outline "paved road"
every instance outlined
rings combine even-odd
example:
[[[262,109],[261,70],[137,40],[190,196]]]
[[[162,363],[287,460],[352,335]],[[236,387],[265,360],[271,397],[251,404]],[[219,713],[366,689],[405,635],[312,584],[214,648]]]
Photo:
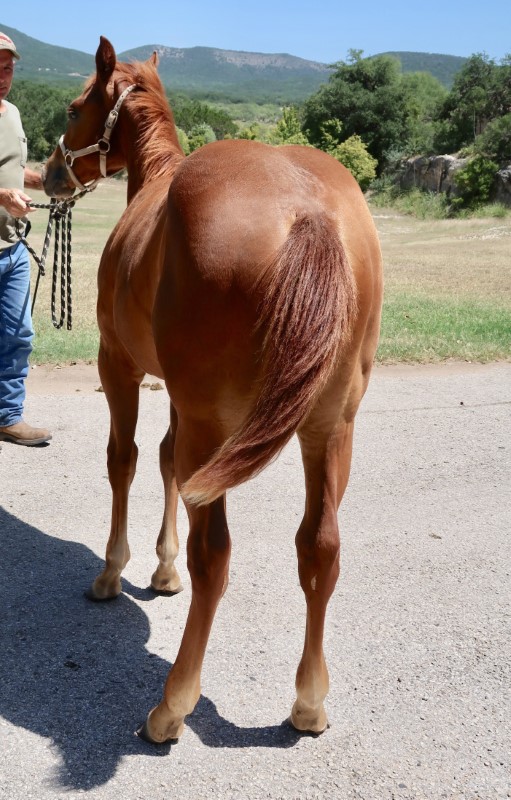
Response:
[[[140,466],[133,486],[130,522],[132,560],[125,571],[125,593],[114,604],[90,604],[81,594],[100,568],[109,523],[110,495],[104,456],[108,426],[106,402],[94,373],[87,382],[77,367],[47,375],[44,370],[31,373],[27,418],[54,428],[51,446],[35,450],[4,444],[0,457],[1,638],[0,683],[0,797],[12,800],[89,797],[104,800],[296,799],[383,800],[490,799],[511,797],[509,574],[511,411],[511,363],[489,366],[377,370],[358,418],[352,478],[340,517],[343,540],[343,572],[329,612],[325,647],[331,675],[328,711],[332,727],[320,738],[300,737],[281,723],[289,713],[304,627],[304,604],[297,581],[293,537],[302,512],[302,474],[295,440],[263,475],[229,495],[233,552],[231,584],[218,612],[204,669],[203,694],[179,744],[153,749],[132,733],[159,698],[164,678],[178,647],[191,591],[182,554],[179,559],[186,590],[172,599],[151,596],[147,588],[155,562],[153,552],[162,507],[156,448],[168,421],[165,391],[142,390],[139,432]],[[187,526],[180,510],[183,540]]]

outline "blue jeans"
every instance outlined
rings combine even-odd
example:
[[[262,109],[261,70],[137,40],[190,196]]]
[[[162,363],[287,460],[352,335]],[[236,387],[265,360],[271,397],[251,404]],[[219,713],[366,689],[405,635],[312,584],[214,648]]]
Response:
[[[25,397],[25,382],[29,368],[29,357],[32,350],[33,331],[30,302],[30,268],[29,255],[25,246],[20,242],[5,250],[0,250],[0,426],[10,426],[22,420]]]

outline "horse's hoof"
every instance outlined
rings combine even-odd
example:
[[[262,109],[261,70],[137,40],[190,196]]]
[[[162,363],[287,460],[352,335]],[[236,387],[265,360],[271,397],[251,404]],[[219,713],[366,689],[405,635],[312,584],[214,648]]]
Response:
[[[183,591],[183,585],[179,584],[176,588],[170,588],[172,587],[167,588],[163,586],[161,587],[156,587],[151,582],[151,588],[153,592],[157,595],[170,597]]]
[[[84,591],[84,596],[89,600],[93,602],[98,603],[110,601],[114,600],[120,595],[116,594],[102,597],[95,594],[92,587]]]
[[[178,742],[178,738],[169,739],[158,741],[152,738],[149,733],[148,729],[147,722],[143,722],[145,723],[139,728],[135,732],[138,737],[144,741],[152,745],[160,746],[161,745],[174,744]]]
[[[318,712],[314,712],[298,708],[296,702],[289,718],[290,723],[297,731],[315,736],[318,736],[325,732],[330,726],[323,707]]]
[[[143,725],[137,731],[137,735],[145,741],[153,744],[176,743],[182,735],[184,728],[184,719],[168,719],[168,709],[161,704],[150,711]]]
[[[179,575],[175,567],[170,569],[161,567],[161,564],[156,570],[151,577],[151,587],[156,594],[169,595],[173,595],[183,591],[183,586]]]

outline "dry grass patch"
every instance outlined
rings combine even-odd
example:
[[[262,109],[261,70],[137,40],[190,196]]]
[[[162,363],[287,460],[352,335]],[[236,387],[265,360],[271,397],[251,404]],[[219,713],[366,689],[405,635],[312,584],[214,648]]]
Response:
[[[497,301],[501,305],[507,304],[511,310],[511,215],[498,221],[494,219],[420,220],[378,209],[373,214],[380,236],[384,260],[386,290],[391,293],[405,291],[428,295],[432,297],[474,300],[485,302]]]

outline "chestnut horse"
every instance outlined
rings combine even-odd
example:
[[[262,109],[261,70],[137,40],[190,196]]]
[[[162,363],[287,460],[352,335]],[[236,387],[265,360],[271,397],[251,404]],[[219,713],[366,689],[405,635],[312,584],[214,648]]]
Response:
[[[227,587],[230,539],[226,518],[225,490],[249,479],[274,459],[296,431],[301,446],[306,488],[305,511],[296,536],[299,578],[306,600],[305,642],[296,677],[296,697],[290,719],[296,730],[320,733],[328,726],[323,702],[328,690],[328,674],[323,651],[324,615],[339,573],[339,539],[337,513],[349,476],[355,413],[367,386],[378,339],[382,296],[381,256],[377,235],[362,192],[348,170],[327,154],[306,146],[272,146],[244,140],[216,141],[184,157],[156,66],[156,55],[144,63],[118,63],[111,43],[102,37],[96,55],[96,74],[89,79],[81,96],[69,105],[67,131],[45,167],[44,187],[49,195],[63,196],[127,167],[128,206],[105,246],[98,273],[99,372],[111,413],[107,468],[112,489],[112,519],[104,569],[91,586],[91,599],[110,600],[121,592],[121,572],[128,560],[127,519],[128,494],[138,460],[135,439],[140,384],[146,372],[164,379],[171,399],[170,426],[160,446],[160,465],[165,488],[165,509],[156,549],[159,562],[150,584],[158,592],[174,593],[182,588],[174,563],[177,554],[176,509],[179,491],[189,515],[187,559],[193,595],[179,651],[167,679],[161,703],[150,712],[141,734],[154,743],[178,738],[199,697],[201,668],[216,608]]]

